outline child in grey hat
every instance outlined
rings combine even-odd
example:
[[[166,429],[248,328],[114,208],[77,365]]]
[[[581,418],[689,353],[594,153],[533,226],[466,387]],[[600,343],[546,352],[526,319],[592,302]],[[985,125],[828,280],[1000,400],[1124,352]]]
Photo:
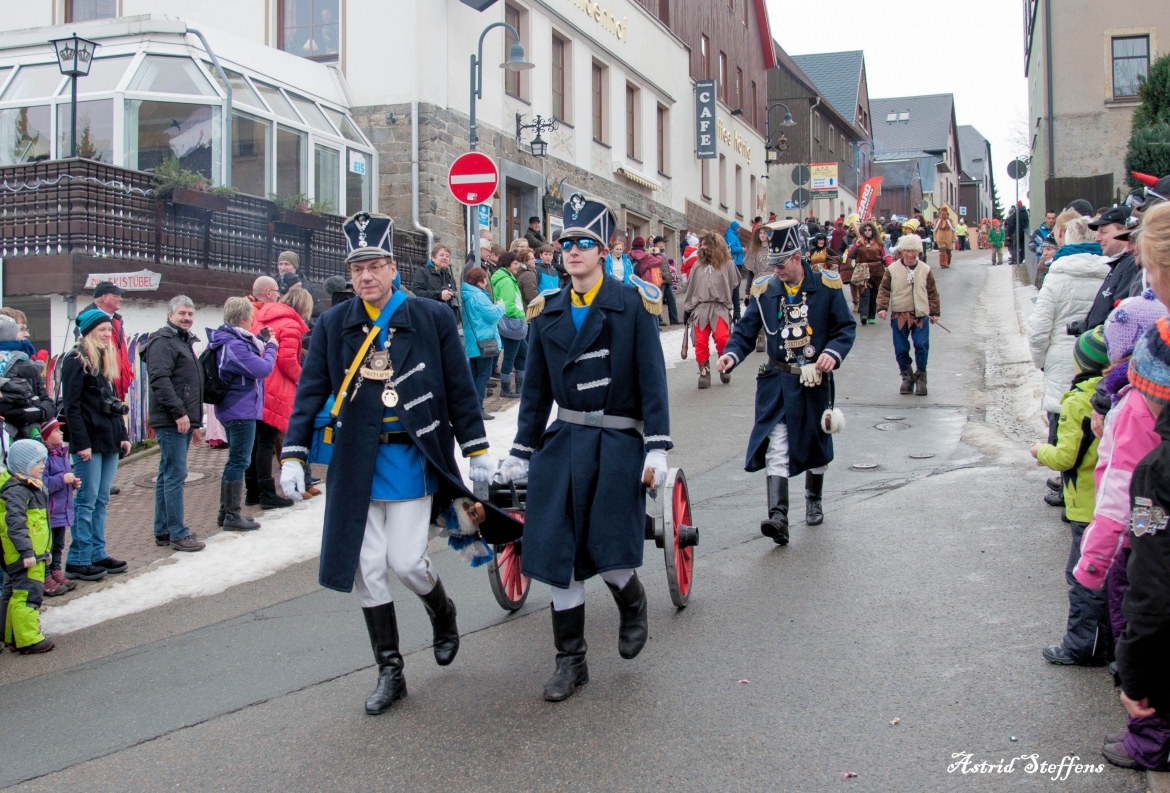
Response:
[[[48,452],[44,445],[32,439],[21,439],[12,444],[7,455],[8,477],[0,488],[0,498],[4,502],[6,525],[0,528],[0,547],[7,576],[0,592],[0,609],[4,615],[4,644],[20,654],[39,654],[54,650],[55,643],[43,635],[40,630],[39,611],[42,602],[46,562],[51,558],[51,536],[48,524],[48,495],[40,479]]]

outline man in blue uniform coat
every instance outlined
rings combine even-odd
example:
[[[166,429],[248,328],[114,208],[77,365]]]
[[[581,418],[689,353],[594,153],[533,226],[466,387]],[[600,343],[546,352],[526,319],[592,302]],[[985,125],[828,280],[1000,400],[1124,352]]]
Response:
[[[796,222],[787,220],[771,224],[769,260],[775,274],[758,277],[751,287],[753,299],[716,365],[720,372],[729,372],[753,350],[761,327],[765,333],[768,361],[758,369],[754,427],[749,439],[745,468],[749,473],[766,467],[768,517],[761,525],[761,532],[783,546],[788,543],[788,478],[805,472],[806,524],[817,525],[823,521],[822,499],[824,475],[834,455],[831,434],[841,426],[840,414],[827,413],[832,403],[832,371],[840,366],[855,341],[856,325],[842,290],[840,277],[832,271],[815,272],[802,258]]]
[[[421,598],[433,625],[435,660],[441,665],[451,664],[460,645],[455,606],[447,595],[427,552],[430,525],[442,514],[449,529],[454,518],[453,499],[475,499],[466,489],[454,457],[455,441],[470,459],[472,480],[489,482],[494,470],[473,381],[451,309],[438,302],[410,297],[394,284],[397,272],[391,249],[392,220],[360,213],[344,226],[351,249],[346,261],[357,298],[340,303],[321,315],[312,336],[282,453],[281,485],[286,493],[305,492],[304,467],[312,443],[318,414],[333,418],[323,440],[334,448],[328,473],[319,580],[324,587],[347,592],[356,588],[379,669],[378,684],[366,703],[367,714],[382,713],[406,693],[394,605],[389,586],[391,572]],[[486,542],[503,542],[519,537],[521,526],[505,514],[488,505],[478,529]],[[468,525],[482,516],[463,516]]]
[[[584,580],[599,573],[614,595],[620,614],[619,653],[623,658],[635,658],[647,639],[646,594],[634,570],[642,564],[645,518],[645,483],[659,488],[665,483],[667,450],[671,448],[665,366],[658,330],[662,290],[635,277],[632,287],[604,274],[605,242],[611,235],[615,218],[604,205],[575,194],[564,207],[565,227],[558,241],[571,283],[565,288],[544,292],[529,305],[529,347],[517,433],[510,455],[499,468],[503,480],[528,479],[522,573],[553,586],[552,618],[557,668],[543,690],[546,701],[562,701],[588,680],[584,626]],[[558,408],[554,423],[547,425],[554,400]]]

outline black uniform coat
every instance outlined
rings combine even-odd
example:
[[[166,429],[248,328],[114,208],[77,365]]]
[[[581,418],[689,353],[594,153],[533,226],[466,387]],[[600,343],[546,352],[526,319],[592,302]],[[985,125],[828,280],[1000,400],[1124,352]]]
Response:
[[[796,476],[808,469],[827,465],[833,458],[832,437],[820,429],[820,416],[829,405],[830,397],[827,376],[818,387],[808,388],[801,385],[799,376],[767,367],[757,375],[755,423],[749,439],[744,469],[750,472],[764,469],[769,434],[783,416],[788,430],[789,448],[789,476]],[[811,341],[817,353],[809,361],[814,363],[823,351],[836,358],[838,368],[854,343],[857,328],[842,289],[827,287],[806,261],[804,265],[805,276],[801,289],[807,296],[809,324],[813,330]],[[724,351],[740,363],[754,350],[756,338],[766,318],[767,356],[783,362],[786,352],[778,332],[784,322],[779,317],[785,293],[783,283],[773,275],[765,293],[752,301],[735,329]]]
[[[453,453],[456,438],[464,454],[489,448],[478,401],[464,350],[450,309],[438,302],[409,297],[390,319],[389,328],[394,330],[390,353],[399,400],[396,410],[402,425],[439,475],[440,485],[433,502],[433,516],[446,509],[452,499],[459,497],[475,498],[465,487]],[[367,381],[354,393],[355,376],[335,427],[333,461],[329,467],[319,577],[322,586],[348,593],[352,588],[364,534],[384,409],[381,399],[382,381]],[[315,326],[280,459],[306,460],[312,439],[314,418],[340,386],[347,370],[373,325],[361,299],[350,299],[324,313]],[[486,503],[488,515],[479,530],[488,543],[505,542],[521,536],[520,523]]]
[[[637,568],[642,564],[645,518],[645,493],[641,481],[647,449],[670,449],[667,378],[656,318],[645,309],[638,290],[606,276],[578,332],[571,317],[569,287],[549,299],[542,313],[531,321],[517,435],[511,453],[530,462],[524,531],[523,574],[554,586],[567,587],[574,572],[577,581],[611,569]],[[558,406],[577,411],[596,411],[643,420],[645,433],[555,422],[546,427],[554,400]]]

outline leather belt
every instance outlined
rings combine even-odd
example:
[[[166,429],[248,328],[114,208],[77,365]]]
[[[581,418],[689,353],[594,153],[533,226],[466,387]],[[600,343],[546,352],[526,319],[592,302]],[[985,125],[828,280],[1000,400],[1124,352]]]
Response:
[[[568,423],[586,426],[621,430],[632,429],[641,433],[643,429],[643,422],[632,418],[605,414],[603,411],[584,412],[571,410],[558,406],[557,419]]]
[[[400,431],[394,432],[383,432],[379,434],[379,444],[393,444],[410,445],[411,441],[408,433]]]
[[[782,373],[787,373],[799,376],[801,373],[800,367],[795,365],[769,358],[768,361],[768,365],[773,369],[781,372]]]

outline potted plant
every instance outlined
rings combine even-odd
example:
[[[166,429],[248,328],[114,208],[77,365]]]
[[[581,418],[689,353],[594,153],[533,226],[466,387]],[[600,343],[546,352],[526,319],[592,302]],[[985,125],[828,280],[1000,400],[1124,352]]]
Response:
[[[206,210],[222,212],[227,210],[230,196],[237,192],[234,188],[222,187],[209,189],[204,176],[200,173],[184,167],[175,157],[167,157],[155,168],[154,175],[156,185],[155,194],[161,200],[168,200],[174,203]]]
[[[274,222],[320,231],[328,229],[328,220],[326,216],[333,213],[333,207],[331,202],[310,202],[303,193],[289,195],[273,194],[269,197],[275,208]]]

